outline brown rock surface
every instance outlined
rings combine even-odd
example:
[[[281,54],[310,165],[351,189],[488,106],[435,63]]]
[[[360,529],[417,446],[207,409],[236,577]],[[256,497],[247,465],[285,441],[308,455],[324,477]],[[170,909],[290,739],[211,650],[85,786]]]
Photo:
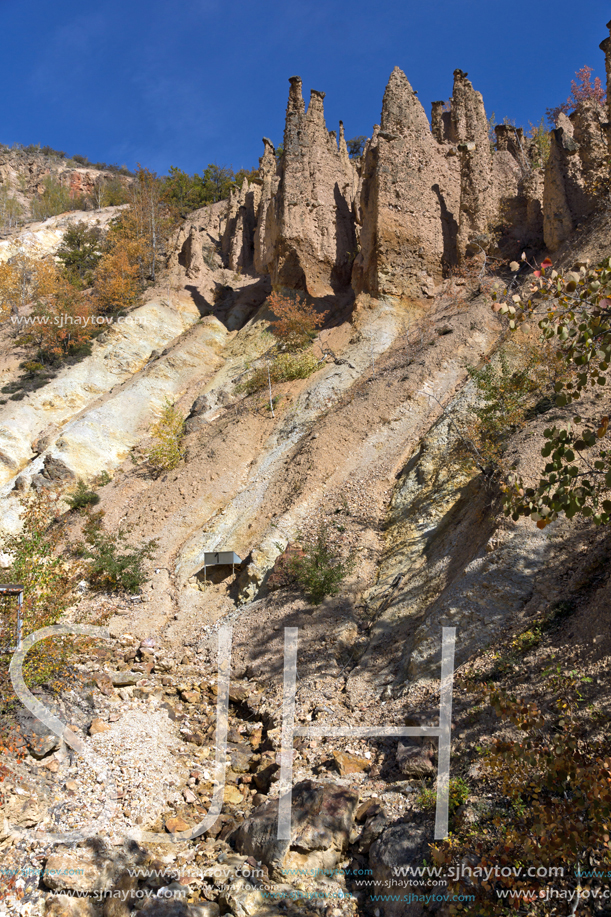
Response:
[[[365,292],[375,297],[420,298],[431,294],[432,285],[441,278],[443,262],[453,263],[455,255],[459,184],[458,165],[455,158],[446,158],[445,152],[432,135],[426,115],[404,73],[397,66],[390,77],[384,97],[380,129],[375,132],[366,149],[359,214],[361,250],[354,264],[353,283],[356,293]]]
[[[236,849],[244,855],[251,856],[273,868],[289,865],[305,867],[320,866],[333,869],[348,844],[358,801],[357,794],[345,788],[332,783],[319,784],[307,779],[293,786],[292,801],[292,822],[290,842],[277,839],[278,800],[270,800],[253,812],[252,816],[240,825],[234,836]]]
[[[590,216],[596,208],[599,196],[597,186],[606,173],[605,158],[607,154],[605,110],[596,100],[590,99],[580,103],[575,112],[569,117],[562,113],[558,116],[556,129],[551,132],[551,150],[546,166],[543,200],[544,242],[551,251],[557,250],[574,228]]]
[[[275,218],[270,221],[271,244],[264,245],[266,262],[274,283],[297,289],[304,289],[313,296],[320,297],[339,291],[349,285],[353,254],[356,248],[356,237],[352,212],[356,175],[348,155],[341,123],[339,143],[335,132],[326,129],[323,104],[324,93],[312,89],[309,106],[306,112],[302,92],[302,80],[292,76],[287,109],[279,188],[274,202]],[[268,169],[264,155],[263,169]]]
[[[108,731],[111,729],[111,726],[100,719],[96,717],[92,722],[89,728],[89,734],[94,735]]]
[[[481,94],[475,91],[465,72],[458,69],[454,71],[454,82],[451,115],[451,139],[458,144],[461,155],[460,211],[457,244],[460,259],[479,250],[478,245],[486,244],[485,239],[494,210],[494,198],[492,192],[492,157],[488,135],[488,123]],[[471,245],[476,246],[471,252]]]

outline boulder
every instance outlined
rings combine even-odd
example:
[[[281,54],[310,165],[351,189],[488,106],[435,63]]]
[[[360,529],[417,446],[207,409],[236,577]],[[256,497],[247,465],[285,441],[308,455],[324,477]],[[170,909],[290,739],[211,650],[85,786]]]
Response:
[[[99,917],[100,912],[94,900],[88,898],[76,897],[69,895],[60,894],[47,897],[45,904],[45,917]]]
[[[392,882],[396,883],[397,868],[409,866],[420,867],[428,851],[427,834],[426,829],[407,824],[399,824],[386,829],[370,848],[369,861],[373,877],[373,894],[386,894],[386,889],[392,888]],[[422,905],[416,902],[408,903],[404,900],[383,903],[380,909],[383,917],[415,917],[422,913]],[[400,895],[408,896],[411,888],[407,885],[401,885],[397,890]],[[423,894],[422,888],[414,887],[413,892]],[[438,886],[434,891],[440,891]]]
[[[278,816],[278,799],[270,800],[258,808],[232,835],[232,841],[238,851],[245,856],[252,856],[278,874],[287,866],[298,868],[332,868],[337,865],[350,840],[358,798],[355,792],[333,783],[316,783],[310,779],[294,785],[292,797],[291,841],[279,840],[277,836]]]
[[[96,892],[107,891],[113,888],[125,873],[126,869],[139,863],[139,855],[115,848],[110,848],[96,840],[89,846],[75,850],[55,849],[48,858],[42,877],[43,884],[51,890],[68,891],[89,894]]]
[[[37,759],[41,759],[49,755],[60,747],[61,742],[60,738],[56,735],[42,722],[28,712],[22,712],[17,715],[20,732],[25,740],[28,750],[32,756]]]

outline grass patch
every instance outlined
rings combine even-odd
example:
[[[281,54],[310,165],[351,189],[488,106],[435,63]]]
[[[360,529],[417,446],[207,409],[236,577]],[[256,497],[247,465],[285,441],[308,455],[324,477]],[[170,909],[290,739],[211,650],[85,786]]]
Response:
[[[319,361],[310,350],[299,353],[281,353],[275,356],[269,364],[269,376],[267,363],[252,370],[247,379],[235,387],[238,393],[252,394],[262,390],[269,385],[269,380],[273,384],[307,378],[319,367]]]

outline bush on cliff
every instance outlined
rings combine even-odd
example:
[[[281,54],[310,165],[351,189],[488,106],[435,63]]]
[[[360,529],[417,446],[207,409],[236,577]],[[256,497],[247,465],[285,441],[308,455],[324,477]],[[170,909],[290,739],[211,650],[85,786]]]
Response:
[[[334,544],[332,535],[327,525],[322,523],[314,536],[298,538],[300,553],[295,553],[287,560],[286,567],[296,583],[307,595],[312,604],[318,605],[328,596],[337,594],[342,583],[355,566],[356,557],[352,554],[345,558]]]
[[[88,488],[85,482],[79,479],[76,488],[71,493],[67,495],[66,500],[71,510],[80,510],[88,508],[90,506],[97,505],[100,501],[100,496],[94,491]]]
[[[103,513],[99,512],[90,516],[85,529],[85,541],[76,547],[76,553],[90,563],[88,575],[90,580],[95,587],[113,592],[122,590],[131,593],[137,593],[147,578],[143,563],[152,556],[157,544],[157,540],[151,540],[139,546],[130,545],[127,540],[128,532],[122,527],[111,533],[104,530],[102,523]]]
[[[283,346],[285,350],[296,351],[301,349],[311,343],[316,334],[316,329],[322,326],[328,313],[317,313],[314,307],[306,302],[298,293],[292,296],[282,294],[274,291],[270,296],[268,302],[274,316],[271,322],[272,333]]]
[[[184,456],[184,450],[181,444],[185,434],[184,418],[170,400],[166,398],[158,419],[151,429],[152,443],[146,454],[147,459],[152,469],[158,474],[174,469],[180,462]]]
[[[297,379],[305,379],[315,372],[319,365],[319,361],[310,350],[300,354],[282,353],[274,355],[269,362],[252,370],[245,380],[236,387],[236,392],[251,394],[262,390],[268,386],[271,379],[271,384],[293,381]]]
[[[4,583],[18,583],[24,586],[23,615],[23,636],[27,635],[39,629],[56,623],[72,601],[75,586],[82,574],[82,568],[78,561],[67,559],[65,552],[60,551],[61,531],[56,501],[44,493],[21,500],[23,527],[19,534],[5,536],[2,541],[2,551],[7,553],[11,559],[10,567],[0,571],[0,580]],[[37,643],[27,655],[23,670],[28,684],[39,684],[55,678],[63,667],[67,658],[66,644],[61,639]],[[2,597],[0,599],[0,619],[2,623],[0,643],[14,645],[16,640],[16,597]],[[13,698],[13,692],[8,677],[9,656],[4,656],[0,671],[0,708],[4,708],[7,702]]]
[[[593,396],[594,407],[601,399],[611,361],[611,257],[592,268],[582,263],[564,275],[554,270],[548,258],[532,274],[525,293],[519,294],[508,291],[494,307],[496,311],[508,316],[510,329],[514,331],[528,319],[537,321],[545,340],[565,365],[568,374],[556,381],[554,388],[556,404],[560,407],[572,405],[586,394]],[[563,513],[569,518],[580,515],[602,525],[611,522],[611,450],[608,446],[609,415],[588,407],[589,419],[583,417],[575,410],[571,421],[552,425],[544,431],[545,444],[540,454],[549,460],[538,483],[527,487],[519,477],[507,475],[504,484],[505,512],[515,520],[527,515],[542,529]],[[519,265],[515,263],[511,266],[518,272]]]
[[[448,914],[506,915],[516,908],[535,917],[556,913],[560,901],[570,906],[561,913],[605,913],[587,906],[602,897],[611,863],[611,746],[607,738],[598,741],[586,740],[585,727],[596,725],[579,706],[584,704],[581,682],[588,681],[574,672],[564,676],[559,665],[543,673],[555,694],[554,703],[544,706],[516,699],[488,686],[485,691],[495,712],[505,721],[504,735],[487,748],[479,766],[488,794],[493,790],[496,804],[483,813],[476,824],[458,820],[450,837],[432,851],[436,865],[446,868],[461,862],[469,869],[454,870],[446,893],[456,896]],[[467,905],[459,903],[461,894],[473,896]],[[551,886],[555,893],[551,899],[546,895]]]

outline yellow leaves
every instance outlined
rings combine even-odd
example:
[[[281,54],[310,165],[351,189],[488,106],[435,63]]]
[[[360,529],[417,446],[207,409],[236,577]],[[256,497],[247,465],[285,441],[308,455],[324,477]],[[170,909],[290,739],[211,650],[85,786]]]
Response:
[[[57,270],[53,262],[28,254],[21,250],[17,250],[7,261],[0,263],[0,308],[5,312],[11,311],[15,313],[29,305],[52,294],[57,278]]]
[[[151,429],[152,443],[147,453],[148,462],[156,472],[160,473],[175,468],[184,456],[184,450],[181,445],[184,434],[184,419],[169,399],[166,398],[158,420]]]
[[[274,316],[272,323],[272,331],[275,336],[291,349],[299,349],[308,343],[314,335],[315,329],[321,326],[328,312],[318,314],[314,307],[309,305],[297,295],[294,299],[274,291],[269,298],[269,304]]]
[[[96,270],[94,292],[94,298],[99,312],[112,312],[132,307],[138,301],[140,289],[138,264],[137,257],[140,247],[138,242],[133,240],[122,246],[117,245],[103,256]]]

